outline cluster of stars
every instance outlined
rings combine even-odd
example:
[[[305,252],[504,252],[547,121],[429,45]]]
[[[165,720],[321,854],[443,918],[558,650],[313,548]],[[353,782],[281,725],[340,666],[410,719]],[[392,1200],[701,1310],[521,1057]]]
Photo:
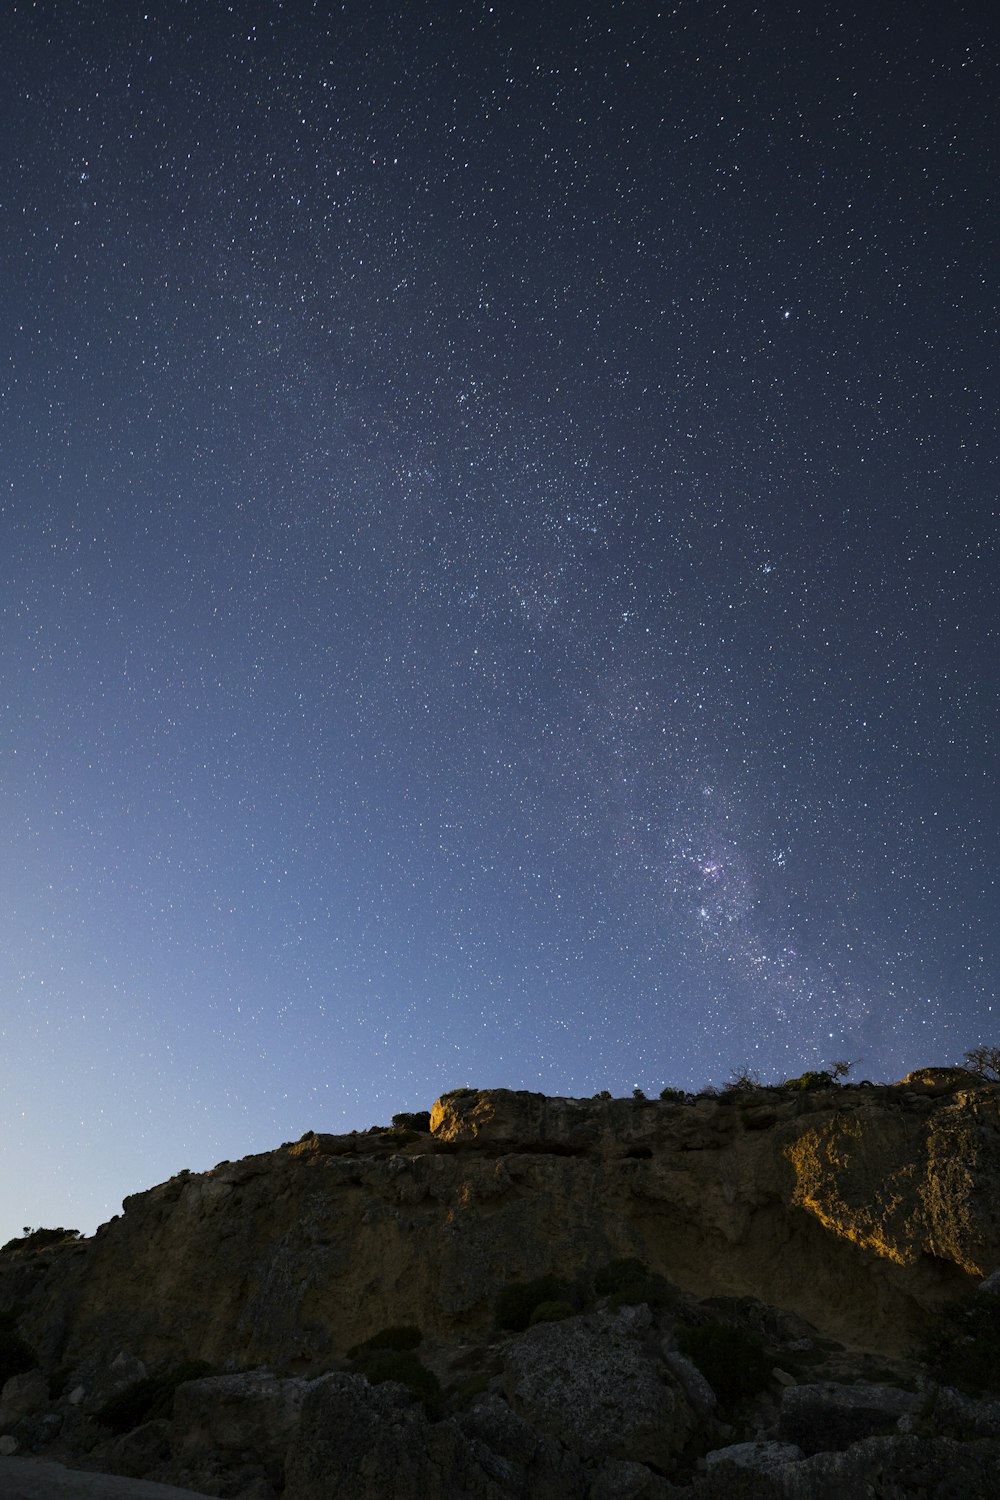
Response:
[[[0,1132],[22,1183],[9,1220],[92,1224],[149,1181],[317,1129],[362,1127],[462,1082],[572,1093],[717,1082],[746,1058],[772,1076],[850,1054],[874,1077],[954,1057],[987,1035],[1000,948],[995,906],[996,530],[991,360],[997,320],[987,191],[997,177],[989,95],[971,17],[922,10],[899,36],[884,18],[715,11],[465,7],[443,19],[420,7],[182,6],[134,12],[112,29],[98,0],[55,11],[13,0],[0,70],[9,137],[24,144],[4,165],[0,470],[0,758],[3,1038],[12,1088]]]

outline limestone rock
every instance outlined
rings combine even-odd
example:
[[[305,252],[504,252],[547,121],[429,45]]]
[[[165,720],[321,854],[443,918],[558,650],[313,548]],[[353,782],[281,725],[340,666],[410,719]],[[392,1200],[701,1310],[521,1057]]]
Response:
[[[308,1382],[300,1379],[277,1379],[267,1371],[200,1379],[183,1383],[176,1390],[173,1403],[172,1446],[177,1466],[193,1475],[209,1462],[216,1468],[245,1471],[259,1468],[270,1484],[280,1489],[284,1482],[284,1465],[287,1448],[298,1428],[299,1417]]]
[[[929,1384],[922,1393],[921,1405],[915,1421],[930,1427],[939,1435],[964,1440],[979,1438],[1000,1438],[1000,1400],[992,1399],[978,1400],[950,1387]]]
[[[49,1404],[49,1391],[47,1378],[41,1369],[34,1369],[11,1377],[6,1381],[0,1393],[0,1406],[3,1410],[18,1419],[35,1414],[45,1409]]]
[[[779,1419],[779,1433],[784,1440],[796,1444],[807,1454],[844,1449],[860,1439],[878,1435],[896,1427],[901,1418],[913,1415],[920,1407],[920,1398],[909,1392],[885,1385],[869,1384],[845,1385],[832,1382],[783,1388]]]
[[[287,1454],[285,1500],[338,1500],[347,1494],[354,1500],[445,1500],[507,1500],[514,1495],[530,1493],[534,1500],[585,1500],[589,1481],[581,1467],[560,1452],[557,1444],[540,1445],[515,1421],[515,1435],[523,1463],[502,1454],[476,1436],[475,1414],[465,1425],[452,1420],[430,1424],[423,1409],[399,1386],[389,1383],[372,1387],[359,1376],[331,1375],[311,1383],[303,1402],[300,1426]],[[498,1412],[488,1412],[487,1430],[496,1433]]]
[[[587,1494],[587,1500],[666,1500],[676,1492],[667,1482],[640,1463],[621,1460],[608,1460],[597,1469]]]
[[[10,1435],[16,1439],[18,1446],[18,1452],[27,1454],[40,1453],[46,1450],[59,1434],[63,1425],[63,1420],[59,1412],[45,1411],[22,1417]]]
[[[666,1368],[650,1359],[634,1319],[603,1316],[537,1325],[507,1350],[503,1383],[513,1408],[585,1458],[611,1457],[651,1464],[666,1472],[694,1429],[693,1415],[679,1382],[672,1381]]]
[[[307,1136],[293,1146],[176,1178],[126,1200],[125,1213],[86,1242],[0,1257],[0,1307],[23,1306],[19,1327],[46,1369],[70,1368],[90,1410],[108,1397],[104,1380],[122,1350],[149,1369],[196,1357],[220,1368],[269,1366],[283,1373],[315,1376],[337,1364],[349,1346],[392,1324],[413,1323],[440,1338],[482,1337],[492,1324],[494,1300],[506,1283],[548,1272],[584,1284],[610,1259],[634,1256],[693,1296],[754,1297],[807,1319],[823,1335],[886,1353],[906,1349],[928,1313],[1000,1264],[1000,1086],[961,1071],[896,1088],[839,1087],[794,1097],[777,1091],[697,1102],[559,1099],[501,1090],[445,1096],[432,1111],[433,1131],[402,1144],[390,1134]],[[924,1091],[921,1114],[906,1101]],[[759,1129],[761,1107],[774,1121]]]
[[[805,1456],[801,1448],[795,1445],[773,1441],[741,1442],[711,1451],[705,1456],[705,1463],[710,1468],[716,1465],[728,1464],[741,1469],[767,1474],[783,1469],[785,1465],[799,1461]]]
[[[662,1355],[664,1363],[681,1388],[688,1403],[694,1413],[702,1419],[710,1417],[716,1410],[718,1401],[714,1391],[709,1383],[690,1359],[678,1350],[666,1348]]]
[[[780,1470],[781,1495],[787,1500],[843,1500],[847,1497],[877,1495],[882,1500],[993,1500],[1000,1492],[1000,1441],[960,1443],[944,1439],[921,1440],[911,1436],[882,1436],[859,1441],[842,1453],[821,1453]]]

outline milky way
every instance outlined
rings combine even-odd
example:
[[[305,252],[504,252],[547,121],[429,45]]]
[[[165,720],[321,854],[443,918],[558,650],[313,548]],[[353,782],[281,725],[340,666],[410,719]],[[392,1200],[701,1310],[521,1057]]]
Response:
[[[53,1221],[92,1230],[132,1189],[318,1129],[363,1128],[463,1083],[581,1094],[721,1083],[735,1067],[778,1079],[843,1057],[878,1079],[991,1042],[997,940],[996,267],[994,94],[984,14],[973,6],[908,6],[904,24],[872,8],[567,6],[329,7],[300,1],[127,7],[13,0],[4,18],[0,436],[0,965],[5,1082],[0,1151],[4,1229]]]

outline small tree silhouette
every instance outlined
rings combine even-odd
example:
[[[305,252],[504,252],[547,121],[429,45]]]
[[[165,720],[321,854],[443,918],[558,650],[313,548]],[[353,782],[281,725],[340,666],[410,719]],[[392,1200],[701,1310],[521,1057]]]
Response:
[[[970,1070],[991,1081],[1000,1081],[1000,1046],[983,1046],[976,1047],[965,1052],[964,1059]]]
[[[725,1092],[729,1093],[740,1092],[752,1092],[761,1088],[760,1074],[746,1065],[741,1067],[733,1069],[729,1078],[723,1087]]]
[[[841,1060],[836,1060],[828,1063],[828,1070],[835,1081],[847,1077],[856,1065],[858,1060],[853,1061]]]

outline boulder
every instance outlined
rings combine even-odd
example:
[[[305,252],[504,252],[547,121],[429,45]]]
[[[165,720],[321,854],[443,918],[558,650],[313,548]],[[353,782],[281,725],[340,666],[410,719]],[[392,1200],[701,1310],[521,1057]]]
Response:
[[[299,1378],[277,1379],[266,1370],[198,1379],[179,1385],[174,1395],[172,1425],[172,1449],[177,1465],[195,1475],[208,1462],[215,1468],[245,1471],[259,1467],[271,1485],[280,1488],[284,1483],[285,1453],[298,1426],[300,1411],[309,1382]]]
[[[903,1435],[868,1438],[839,1453],[822,1452],[779,1471],[782,1500],[852,1500],[857,1497],[878,1496],[882,1500],[995,1500],[1000,1491],[1000,1441],[960,1443],[945,1439],[924,1439]]]
[[[587,1494],[587,1500],[666,1500],[677,1493],[665,1480],[641,1464],[624,1460],[608,1460],[597,1469]]]
[[[718,1405],[718,1399],[712,1387],[705,1377],[689,1358],[678,1350],[667,1347],[662,1352],[663,1363],[673,1378],[679,1384],[690,1407],[697,1417],[703,1419],[713,1416]]]
[[[711,1451],[705,1457],[705,1465],[710,1468],[719,1465],[728,1464],[740,1469],[747,1469],[766,1474],[783,1469],[785,1465],[796,1462],[804,1458],[803,1450],[796,1445],[772,1441],[750,1441],[731,1445]]]
[[[929,1427],[938,1435],[964,1440],[979,1438],[1000,1438],[1000,1400],[992,1399],[978,1400],[950,1387],[929,1385],[926,1389],[920,1412],[913,1420]]]
[[[53,1411],[45,1411],[32,1414],[21,1419],[11,1434],[18,1442],[18,1452],[29,1453],[39,1453],[44,1451],[59,1435],[63,1426],[63,1418],[60,1413]]]
[[[782,1390],[778,1426],[779,1437],[785,1441],[796,1444],[808,1455],[824,1451],[841,1450],[860,1439],[883,1434],[896,1428],[901,1418],[915,1414],[921,1405],[920,1398],[909,1392],[885,1385],[867,1384],[846,1385],[833,1382],[786,1387]]]
[[[169,1463],[171,1456],[170,1434],[172,1425],[168,1419],[158,1419],[142,1425],[116,1438],[109,1448],[106,1461],[108,1470],[114,1474],[134,1478],[141,1478],[163,1468]]]
[[[651,1359],[642,1339],[643,1321],[649,1322],[649,1309],[629,1308],[619,1316],[597,1315],[538,1325],[507,1349],[502,1386],[515,1410],[586,1459],[613,1457],[653,1465],[667,1472],[694,1428],[693,1414],[680,1383],[665,1366]]]
[[[45,1409],[49,1404],[49,1390],[47,1378],[41,1369],[34,1369],[12,1376],[5,1383],[0,1394],[0,1405],[5,1415],[9,1414],[16,1419],[33,1415]]]
[[[372,1387],[359,1375],[335,1374],[312,1382],[303,1402],[300,1425],[287,1453],[285,1500],[340,1500],[341,1495],[361,1500],[450,1500],[458,1493],[480,1500],[504,1500],[511,1491],[502,1483],[507,1474],[502,1470],[497,1484],[453,1423],[440,1423],[433,1430],[422,1407],[402,1387],[390,1382]]]
[[[108,1402],[132,1388],[148,1377],[148,1369],[144,1361],[127,1351],[120,1351],[107,1361],[98,1357],[87,1361],[81,1370],[79,1383],[75,1382],[69,1398],[72,1404],[80,1404],[84,1410],[92,1414],[99,1412]],[[72,1399],[79,1388],[83,1393],[78,1402]]]

